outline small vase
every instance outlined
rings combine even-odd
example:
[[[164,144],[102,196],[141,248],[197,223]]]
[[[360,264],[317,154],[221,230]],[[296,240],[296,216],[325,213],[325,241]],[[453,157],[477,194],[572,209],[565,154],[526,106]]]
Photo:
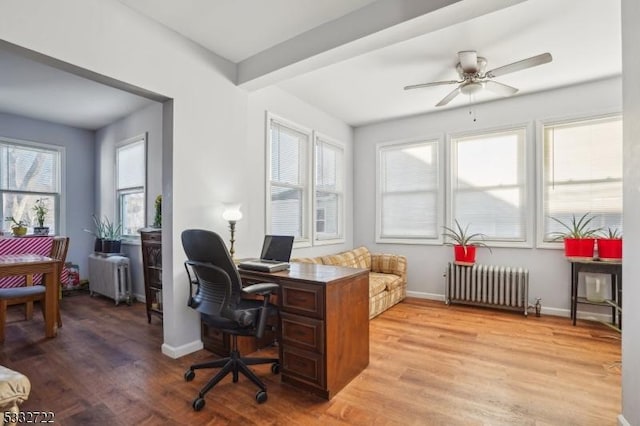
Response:
[[[34,235],[43,236],[47,236],[49,233],[49,227],[45,227],[43,226],[41,227],[34,227],[33,230]]]
[[[471,266],[475,263],[476,251],[476,247],[470,245],[466,246],[456,245],[454,247],[454,255],[455,263],[459,265],[467,266]]]

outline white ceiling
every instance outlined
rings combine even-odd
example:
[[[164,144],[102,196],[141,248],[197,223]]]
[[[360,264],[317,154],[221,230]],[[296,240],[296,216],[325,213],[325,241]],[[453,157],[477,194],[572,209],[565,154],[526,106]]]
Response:
[[[327,62],[276,83],[283,89],[336,117],[355,126],[391,118],[434,111],[435,104],[456,86],[444,86],[404,91],[404,85],[440,80],[458,79],[454,69],[459,50],[475,50],[487,59],[489,69],[548,51],[554,58],[552,63],[496,78],[500,82],[519,88],[519,95],[621,74],[620,5],[618,0],[501,0],[514,5],[457,24],[400,39],[396,37],[400,28],[415,23],[416,19],[376,32],[377,37],[389,40],[367,51],[357,51],[349,56]],[[249,62],[275,46],[302,39],[307,31],[331,23],[349,13],[353,15],[377,4],[372,0],[215,0],[184,0],[180,2],[165,0],[117,0],[234,62]],[[66,73],[8,52],[0,51],[0,110],[87,129],[97,129],[148,104],[149,100]],[[445,108],[460,107],[469,103],[468,97],[460,95]],[[478,9],[488,0],[463,0],[464,7]],[[483,92],[475,97],[477,102],[499,98]],[[377,0],[391,5],[396,0]]]

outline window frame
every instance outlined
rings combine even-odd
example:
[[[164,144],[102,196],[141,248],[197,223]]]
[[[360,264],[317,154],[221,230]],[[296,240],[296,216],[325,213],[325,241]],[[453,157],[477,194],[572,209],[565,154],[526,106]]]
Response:
[[[443,158],[444,138],[442,134],[427,137],[402,139],[382,142],[376,144],[376,168],[375,191],[375,208],[376,212],[375,225],[375,242],[379,244],[399,244],[422,245],[442,245],[444,241],[441,230],[444,224],[445,212],[445,169],[441,160]],[[394,148],[401,149],[407,147],[426,145],[424,144],[435,144],[436,164],[437,169],[436,198],[438,207],[436,210],[436,228],[438,230],[435,238],[415,237],[391,236],[386,237],[382,235],[382,191],[383,184],[382,164],[382,154],[384,150]]]
[[[265,195],[265,226],[266,234],[272,233],[271,226],[272,215],[271,206],[272,175],[271,165],[272,145],[272,137],[271,126],[272,122],[291,129],[307,136],[305,156],[303,165],[304,169],[301,175],[304,179],[303,185],[274,185],[277,187],[285,187],[298,188],[302,190],[302,206],[303,210],[301,220],[302,225],[301,230],[303,235],[294,239],[293,248],[311,247],[313,244],[313,218],[316,214],[312,212],[313,184],[313,131],[292,121],[267,111],[265,123],[265,136],[266,140],[265,159],[266,188]]]
[[[313,211],[312,224],[312,237],[314,246],[337,244],[345,243],[345,207],[346,203],[345,194],[346,172],[346,149],[344,144],[318,131],[314,131],[313,134],[312,178],[313,176],[312,187]],[[334,194],[338,197],[338,218],[337,235],[332,238],[319,239],[316,227],[317,213],[318,206],[316,194],[318,190],[316,178],[317,174],[317,165],[316,148],[318,143],[327,144],[341,151],[342,159],[339,170],[341,174],[341,188],[337,190],[331,191],[323,189],[323,192]],[[324,221],[326,226],[326,210]]]
[[[46,192],[38,192],[11,190],[5,190],[0,187],[0,211],[4,211],[3,198],[3,193],[11,193],[24,194],[38,196],[53,196],[56,205],[53,207],[55,218],[55,235],[66,235],[66,210],[65,206],[66,202],[66,147],[58,145],[18,139],[9,137],[0,136],[0,143],[16,146],[20,146],[45,150],[55,152],[58,156],[59,167],[57,171],[58,185],[57,192],[52,193]],[[29,228],[33,229],[33,224],[30,224]],[[4,229],[4,224],[0,229]]]
[[[117,224],[123,224],[123,205],[122,200],[124,195],[130,195],[136,193],[142,193],[143,197],[143,208],[144,226],[147,226],[148,221],[147,217],[148,205],[146,188],[147,190],[148,168],[148,132],[131,137],[117,143],[114,150],[115,154],[115,172],[114,177],[116,221]],[[144,153],[144,178],[142,186],[136,186],[119,188],[119,177],[119,150],[128,146],[133,145],[142,141]],[[122,233],[120,238],[124,242],[140,242],[140,233],[130,235]]]
[[[579,114],[566,116],[559,118],[548,118],[536,120],[536,184],[537,188],[536,193],[536,248],[549,249],[564,249],[564,245],[562,241],[545,241],[544,217],[545,215],[544,197],[545,185],[544,155],[545,135],[545,127],[561,125],[618,118],[623,121],[623,113],[618,109],[613,110],[609,110],[594,114]]]
[[[464,139],[476,136],[481,137],[487,135],[523,131],[523,135],[518,160],[523,169],[519,171],[521,182],[522,194],[521,199],[523,204],[521,215],[523,222],[523,239],[506,239],[486,238],[485,242],[492,247],[529,248],[534,247],[534,218],[535,210],[534,205],[535,199],[532,187],[534,168],[529,165],[533,127],[531,121],[512,124],[458,132],[447,133],[446,138],[447,175],[446,188],[447,199],[446,208],[446,222],[448,227],[453,227],[456,216],[454,208],[454,198],[453,183],[456,176],[457,164],[457,156],[453,146],[456,139]]]

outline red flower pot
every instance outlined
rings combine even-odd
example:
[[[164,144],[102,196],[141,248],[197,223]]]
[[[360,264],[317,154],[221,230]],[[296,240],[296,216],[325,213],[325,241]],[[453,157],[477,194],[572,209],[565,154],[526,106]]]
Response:
[[[622,239],[597,239],[598,257],[602,260],[622,260]]]
[[[454,245],[454,258],[456,264],[467,265],[473,265],[475,262],[476,250],[476,246],[466,246],[466,251],[464,246],[458,245]]]
[[[591,238],[574,239],[572,238],[565,238],[564,241],[565,257],[592,259],[594,255],[594,251],[595,239]]]

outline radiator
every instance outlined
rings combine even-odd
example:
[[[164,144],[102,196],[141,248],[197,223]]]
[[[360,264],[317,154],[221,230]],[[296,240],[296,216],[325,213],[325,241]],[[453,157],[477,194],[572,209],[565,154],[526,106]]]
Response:
[[[97,293],[108,297],[114,299],[116,306],[121,301],[126,301],[130,306],[132,298],[131,294],[131,277],[129,263],[129,258],[121,256],[106,256],[93,254],[89,256],[89,289],[92,296]]]
[[[528,313],[528,269],[476,264],[472,266],[463,266],[449,263],[446,275],[445,301],[447,304],[454,303],[459,303],[517,310],[521,310],[526,317]]]

